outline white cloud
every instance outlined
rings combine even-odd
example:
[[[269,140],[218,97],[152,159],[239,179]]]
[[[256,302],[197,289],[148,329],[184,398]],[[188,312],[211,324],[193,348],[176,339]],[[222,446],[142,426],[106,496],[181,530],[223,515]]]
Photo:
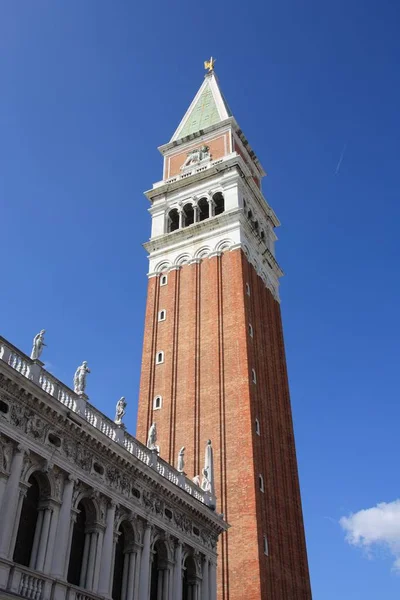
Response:
[[[394,559],[393,569],[400,572],[400,498],[390,503],[379,503],[374,507],[361,510],[347,517],[342,517],[339,522],[346,533],[346,540],[352,545],[363,548],[370,557],[374,551],[381,549],[387,550],[393,555]]]

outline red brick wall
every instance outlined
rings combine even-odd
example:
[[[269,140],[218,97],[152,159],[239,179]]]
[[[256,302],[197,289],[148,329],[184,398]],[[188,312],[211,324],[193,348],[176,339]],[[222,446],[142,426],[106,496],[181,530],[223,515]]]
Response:
[[[204,459],[204,450],[208,437],[213,441],[218,511],[223,512],[231,528],[221,539],[219,546],[218,600],[307,600],[311,598],[288,386],[279,306],[239,249],[168,273],[168,285],[159,287],[157,278],[150,278],[147,305],[137,435],[141,441],[146,441],[148,429],[153,419],[157,422],[161,456],[175,464],[179,447],[186,445],[185,470],[190,478],[200,473]],[[152,399],[157,394],[163,395],[163,409],[152,414]],[[156,350],[164,350],[165,364],[154,366]],[[157,315],[162,308],[167,309],[167,320],[158,324]],[[265,556],[263,550],[263,534],[268,536],[269,556]],[[259,491],[258,473],[264,476],[265,494]],[[255,433],[255,418],[260,420],[261,436]],[[251,382],[251,368],[256,369],[257,385]],[[250,284],[251,296],[245,294],[246,281]],[[254,337],[249,336],[248,323],[253,325]]]

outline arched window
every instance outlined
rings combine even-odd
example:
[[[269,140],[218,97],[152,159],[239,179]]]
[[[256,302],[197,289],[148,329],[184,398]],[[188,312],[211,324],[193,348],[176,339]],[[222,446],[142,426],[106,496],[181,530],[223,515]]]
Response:
[[[158,351],[156,355],[156,364],[160,364],[164,362],[164,352],[162,351]]]
[[[213,195],[214,207],[214,215],[216,216],[224,212],[225,209],[224,198],[223,194],[221,192],[217,192],[217,193]]]
[[[172,232],[178,229],[179,229],[179,214],[178,209],[174,208],[169,211],[167,219],[167,229],[168,233]]]
[[[199,584],[196,572],[195,562],[192,556],[188,556],[185,560],[184,564],[183,581],[182,596],[182,600],[192,600],[193,598],[197,598],[198,588],[197,590]]]
[[[259,224],[257,220],[253,221],[253,226],[256,232],[257,232],[259,228]]]
[[[160,276],[160,286],[168,285],[167,284],[168,279],[166,274]]]
[[[249,322],[248,326],[249,334],[252,339],[253,337],[253,328],[251,324]]]
[[[264,480],[262,475],[260,473],[259,476],[259,485],[260,491],[264,493],[265,489],[264,488]]]
[[[250,296],[251,295],[249,283],[246,283],[245,285],[246,291],[246,295]]]
[[[209,218],[210,214],[210,207],[209,202],[207,198],[201,198],[198,202],[199,221],[202,221]]]
[[[169,565],[167,549],[165,543],[161,540],[157,540],[154,546],[153,553],[153,558],[151,567],[150,600],[157,600],[160,598],[167,598],[168,590],[168,578],[165,574]]]
[[[260,236],[263,241],[265,238],[265,234],[263,230],[260,231]]]
[[[255,420],[255,426],[256,434],[259,435],[260,435],[260,423],[257,417]]]
[[[162,397],[160,396],[156,396],[153,401],[153,410],[156,410],[161,409],[162,405]]]
[[[186,227],[193,224],[194,222],[194,208],[192,204],[188,202],[183,208],[183,227]]]
[[[23,501],[19,525],[14,552],[13,559],[16,563],[29,567],[31,562],[31,558],[36,530],[38,522],[38,511],[40,495],[40,489],[38,481],[35,474],[30,476],[28,481],[29,487]]]
[[[79,503],[77,507],[78,513],[73,529],[67,580],[70,583],[91,590],[93,589],[95,575],[93,566],[95,563],[98,543],[98,539],[100,532],[97,525],[97,513],[93,501],[88,498],[84,498]]]
[[[132,597],[132,593],[135,586],[135,576],[137,555],[136,554],[134,534],[132,526],[128,521],[123,521],[119,527],[118,532],[118,537],[115,549],[115,554],[113,578],[112,593],[113,600],[126,600]]]
[[[158,316],[158,321],[164,321],[166,318],[166,311],[167,310],[163,309],[159,311]]]
[[[256,373],[254,367],[252,370],[252,381],[255,385],[257,382]]]

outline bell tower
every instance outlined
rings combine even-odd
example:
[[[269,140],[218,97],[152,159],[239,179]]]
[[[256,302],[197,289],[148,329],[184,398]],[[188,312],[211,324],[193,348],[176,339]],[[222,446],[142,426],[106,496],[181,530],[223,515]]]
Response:
[[[147,192],[152,220],[151,236],[145,247],[149,255],[148,288],[137,431],[137,437],[145,443],[150,425],[156,422],[161,456],[175,465],[180,447],[185,446],[185,472],[191,477],[201,474],[204,446],[209,437],[213,442],[217,506],[231,526],[219,544],[218,600],[311,600],[311,595],[279,300],[279,280],[282,272],[275,258],[275,229],[280,223],[261,191],[261,180],[265,172],[232,114],[222,93],[210,60],[204,81],[169,143],[158,148],[164,159],[163,178]]]

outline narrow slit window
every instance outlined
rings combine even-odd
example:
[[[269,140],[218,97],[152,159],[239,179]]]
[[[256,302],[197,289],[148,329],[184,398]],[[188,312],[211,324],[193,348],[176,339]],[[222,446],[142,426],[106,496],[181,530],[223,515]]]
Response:
[[[264,547],[264,553],[267,557],[269,555],[268,544],[268,540],[266,535],[265,534],[263,539]]]
[[[162,275],[161,274],[160,281],[160,285],[162,286],[167,285],[167,283],[168,279],[166,274]]]
[[[257,417],[255,420],[255,426],[256,434],[259,435],[260,435],[260,423]]]
[[[253,328],[251,324],[249,323],[248,327],[249,331],[249,334],[252,339],[253,337]]]
[[[158,321],[165,321],[166,319],[166,311],[167,310],[163,309],[159,311],[158,317]]]
[[[161,409],[162,405],[162,397],[160,396],[156,396],[153,401],[153,410],[157,410]]]
[[[255,385],[257,382],[256,373],[254,367],[252,370],[252,381]]]
[[[265,490],[264,485],[264,480],[262,475],[260,473],[259,478],[259,485],[260,491],[264,493]]]
[[[249,296],[251,295],[250,292],[250,287],[248,283],[247,282],[245,286],[246,290],[246,294]]]
[[[156,364],[160,364],[164,362],[164,352],[162,351],[158,351],[156,355]]]

